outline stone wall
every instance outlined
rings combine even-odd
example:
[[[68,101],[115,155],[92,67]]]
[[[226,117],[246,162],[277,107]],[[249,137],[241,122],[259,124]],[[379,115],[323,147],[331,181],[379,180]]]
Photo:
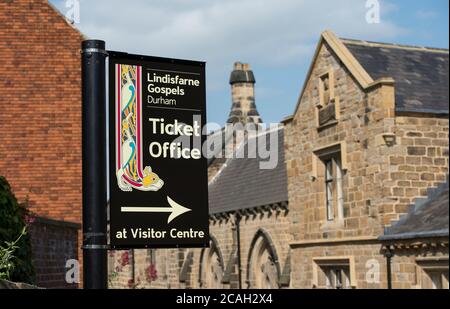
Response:
[[[361,88],[346,69],[337,59],[328,46],[323,44],[310,78],[307,83],[296,114],[291,122],[286,125],[285,140],[291,225],[291,230],[294,240],[314,240],[375,235],[382,233],[378,208],[382,201],[383,183],[387,166],[387,159],[382,154],[384,150],[376,144],[376,136],[388,131],[395,120],[381,117],[387,112],[374,98],[382,95],[382,87],[368,96]],[[313,151],[339,144],[344,170],[343,180],[344,212],[343,219],[327,223],[325,199],[325,185],[323,172],[317,171],[319,162]],[[338,105],[339,120],[336,124],[318,129],[316,118],[316,106],[319,102],[319,76],[330,69],[334,73],[334,90]]]
[[[289,202],[288,209],[274,205],[224,214],[212,215],[210,221],[211,247],[203,249],[156,250],[150,259],[148,250],[135,251],[135,268],[127,268],[117,277],[118,287],[132,281],[131,287],[178,288],[239,288],[239,277],[243,288],[291,287],[296,288],[326,288],[325,272],[337,265],[349,269],[350,288],[387,288],[387,262],[379,236],[383,234],[385,228],[401,217],[418,198],[427,196],[429,189],[445,182],[448,174],[448,119],[435,115],[397,113],[395,109],[395,81],[387,77],[368,85],[361,85],[324,40],[317,54],[294,116],[285,122],[285,157],[287,169]],[[342,210],[331,219],[327,217],[325,174],[324,157],[331,157],[338,156],[342,172]],[[408,288],[419,286],[417,257],[429,254],[434,250],[422,251],[412,248],[409,253],[395,256],[392,261],[394,288]],[[152,282],[142,283],[146,265],[153,259],[157,261],[154,267],[159,277]],[[227,161],[222,159],[214,161],[209,170],[209,181],[214,178]],[[319,111],[329,112],[330,106],[334,106],[333,113],[325,115],[325,123]],[[440,257],[448,257],[448,248],[435,253]],[[329,89],[323,90],[324,76],[329,84]],[[242,89],[232,88],[234,97]],[[229,143],[226,147],[233,148],[239,143]],[[330,100],[324,103],[324,91]],[[238,236],[240,248],[238,257]]]
[[[351,283],[353,288],[362,289],[378,289],[387,287],[386,259],[380,252],[381,245],[374,239],[370,240],[350,240],[346,242],[326,242],[319,244],[297,244],[292,247],[295,254],[295,261],[294,270],[292,274],[292,286],[296,288],[310,289],[313,288],[326,288],[322,279],[322,272],[320,266],[320,261],[326,261],[327,258],[331,260],[334,259],[344,261],[348,260],[354,277]]]
[[[124,250],[110,251],[108,259],[109,261],[108,269],[109,277],[109,288],[134,288],[138,289],[143,288],[179,288],[179,264],[181,251],[174,249],[135,249],[133,250]]]
[[[155,262],[150,261],[151,249],[133,250],[111,251],[109,255],[109,275],[111,288],[211,288],[209,281],[205,277],[205,273],[211,270],[202,266],[207,258],[207,249],[155,249],[153,256]],[[269,212],[256,213],[252,215],[243,216],[240,222],[241,256],[241,267],[242,287],[246,289],[249,285],[256,286],[254,280],[248,269],[249,259],[255,254],[254,249],[257,235],[261,235],[261,231],[264,231],[265,235],[269,235],[269,241],[277,258],[276,262],[281,276],[288,260],[290,236],[288,232],[289,228],[286,209],[280,209]],[[220,219],[212,220],[210,226],[210,233],[216,244],[220,254],[223,273],[229,277],[220,287],[225,288],[238,288],[238,274],[236,230],[233,216]],[[148,276],[150,265],[153,265],[157,276],[153,279]]]
[[[255,278],[247,267],[253,263],[249,261],[255,253],[255,245],[263,233],[269,237],[263,241],[270,243],[273,249],[272,253],[276,255],[278,259],[276,262],[281,276],[288,260],[289,247],[288,245],[291,239],[288,231],[289,229],[288,212],[284,209],[280,209],[267,212],[255,212],[255,214],[242,216],[239,224],[240,228],[240,245],[241,277],[243,288],[256,287],[261,283],[255,282]],[[236,288],[239,286],[238,281],[238,271],[237,256],[233,255],[237,253],[237,239],[236,228],[233,217],[213,220],[210,225],[210,233],[217,242],[224,267],[224,272],[230,276],[229,280],[222,286],[225,288]],[[194,252],[192,271],[190,275],[190,286],[194,288],[207,287],[207,283],[200,280],[201,273],[206,270],[200,271],[200,262],[202,250],[197,248]],[[231,269],[227,269],[231,264]]]
[[[426,197],[428,188],[436,187],[440,184],[445,182],[448,174],[449,160],[448,149],[449,151],[449,123],[448,118],[434,117],[427,115],[398,115],[395,120],[395,129],[396,145],[391,148],[386,154],[389,158],[389,174],[384,183],[385,187],[384,194],[390,203],[384,205],[385,219],[383,223],[389,225],[392,220],[398,220],[398,215],[406,212],[415,199],[419,197]]]
[[[378,81],[364,90],[325,42],[318,53],[295,115],[286,122],[285,139],[290,215],[290,232],[293,238],[292,246],[293,288],[309,288],[313,286],[314,258],[338,256],[351,256],[355,258],[356,286],[360,288],[386,287],[385,263],[377,237],[383,233],[384,228],[407,212],[416,199],[427,195],[427,189],[445,181],[448,174],[448,120],[438,116],[418,114],[395,114],[395,83],[388,79]],[[324,171],[317,153],[330,147],[339,148],[341,156],[343,172],[343,218],[327,221]],[[320,78],[327,72],[332,79],[331,84],[336,106],[336,122],[319,128],[317,120],[317,105],[321,103]],[[382,271],[381,282],[370,285],[364,278],[367,272],[361,259],[372,258],[380,262]],[[351,245],[338,245],[340,241],[356,241]],[[363,239],[374,242],[368,245]]]
[[[409,240],[402,241],[395,244],[396,248],[392,251],[393,255],[391,260],[392,286],[395,289],[428,289],[432,288],[428,271],[432,269],[432,272],[442,269],[447,275],[447,289],[448,287],[448,260],[449,254],[448,243],[448,239],[440,238],[435,239]]]

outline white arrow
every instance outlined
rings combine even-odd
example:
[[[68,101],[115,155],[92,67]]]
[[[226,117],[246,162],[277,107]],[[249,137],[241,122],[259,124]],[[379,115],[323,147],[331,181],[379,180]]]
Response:
[[[137,212],[142,213],[142,212],[146,213],[157,212],[167,212],[171,213],[168,219],[167,223],[169,224],[172,220],[181,215],[187,212],[191,211],[191,209],[185,207],[179,204],[174,201],[168,196],[167,195],[167,200],[168,202],[171,207],[121,207],[121,211],[124,212]]]

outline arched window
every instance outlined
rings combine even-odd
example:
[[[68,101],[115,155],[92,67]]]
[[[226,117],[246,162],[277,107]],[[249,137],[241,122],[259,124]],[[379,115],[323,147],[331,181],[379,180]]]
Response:
[[[280,267],[277,254],[273,243],[268,233],[260,229],[256,234],[252,242],[249,255],[247,272],[248,276],[248,282],[249,288],[266,289],[279,289]]]
[[[221,253],[218,247],[216,239],[212,235],[211,237],[210,248],[206,248],[202,250],[200,262],[200,287],[203,288],[218,289],[223,288],[222,282],[224,271],[224,265]]]

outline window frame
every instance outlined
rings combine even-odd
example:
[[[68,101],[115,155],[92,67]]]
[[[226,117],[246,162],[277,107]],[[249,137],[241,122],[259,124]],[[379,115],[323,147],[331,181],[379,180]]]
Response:
[[[325,156],[320,157],[324,168],[325,197],[325,202],[327,213],[327,221],[335,221],[336,219],[340,220],[344,219],[344,204],[343,181],[342,158],[341,152],[335,152],[335,153]]]
[[[430,258],[424,257],[426,258],[417,258],[416,261],[419,271],[417,275],[418,277],[418,286],[424,289],[449,289],[449,280],[448,282],[449,270],[448,257],[435,258],[435,257]],[[436,285],[435,279],[437,278],[434,276],[438,276],[439,283]]]
[[[333,160],[331,159],[327,159],[329,160],[324,161],[325,173],[325,190],[326,196],[325,203],[326,201],[327,219],[329,221],[334,221],[335,217],[334,205],[335,191],[334,186],[335,188],[334,168]]]
[[[340,103],[339,96],[335,96],[335,90],[334,69],[330,66],[326,71],[319,75],[318,80],[318,88],[319,98],[315,108],[316,126],[318,130],[326,128],[333,125],[337,124],[340,118]],[[324,108],[330,104],[334,104],[334,112],[335,120],[320,125],[320,110]],[[327,80],[328,90],[325,90],[325,80]],[[325,93],[328,92],[328,99],[329,100],[325,101]]]
[[[350,278],[350,265],[347,266],[331,266],[329,267],[323,266],[323,271],[326,278],[327,289],[351,289]]]
[[[354,256],[336,256],[334,257],[319,257],[313,258],[313,285],[318,288],[325,288],[329,289],[333,288],[340,289],[353,289],[357,288],[356,267]],[[341,277],[342,287],[337,286],[336,281],[338,272]]]
[[[339,168],[340,184],[337,189],[337,194],[338,198],[336,201],[335,216],[341,223],[345,218],[345,190],[346,178],[345,176],[348,170],[347,153],[347,145],[345,141],[334,143],[318,148],[313,149],[312,154],[312,167],[310,175],[310,179],[314,182],[315,181],[324,182],[325,172],[325,161],[331,157],[336,156],[338,159],[340,170]],[[319,193],[324,194],[323,200],[325,201],[324,207],[326,208],[326,186],[323,188],[321,184]],[[335,220],[327,220],[328,213],[324,215],[327,222],[332,222]]]

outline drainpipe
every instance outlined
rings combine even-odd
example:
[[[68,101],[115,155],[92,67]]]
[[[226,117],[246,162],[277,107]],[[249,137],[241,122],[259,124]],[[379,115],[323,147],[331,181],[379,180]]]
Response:
[[[235,216],[236,234],[237,246],[237,250],[238,270],[238,288],[241,289],[242,289],[242,277],[241,258],[241,249],[240,230],[240,224],[241,218],[240,214],[237,213]]]
[[[393,255],[391,250],[388,248],[385,254],[387,267],[387,287],[388,289],[392,289],[392,259]]]

